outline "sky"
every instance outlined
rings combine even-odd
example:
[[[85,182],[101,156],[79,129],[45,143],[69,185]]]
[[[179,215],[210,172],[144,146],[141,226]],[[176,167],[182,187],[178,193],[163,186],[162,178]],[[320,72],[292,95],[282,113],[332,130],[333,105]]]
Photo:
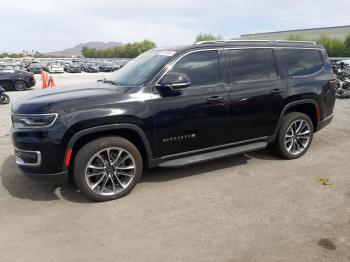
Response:
[[[147,39],[153,40],[159,46],[167,46],[192,43],[199,32],[219,34],[228,39],[238,37],[242,34],[308,28],[346,25],[350,25],[350,0],[319,0],[315,1],[303,0],[267,0],[263,1],[253,0],[238,1],[234,0],[174,0],[170,1],[162,0],[62,0],[0,0],[0,52],[19,52],[23,50],[44,52],[60,50],[91,41],[112,41],[125,43]]]

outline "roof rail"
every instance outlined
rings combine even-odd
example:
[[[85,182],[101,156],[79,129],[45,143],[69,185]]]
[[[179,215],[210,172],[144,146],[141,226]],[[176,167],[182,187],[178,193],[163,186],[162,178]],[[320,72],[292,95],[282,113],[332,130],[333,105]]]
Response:
[[[257,42],[274,43],[276,44],[281,43],[290,43],[309,44],[316,45],[316,42],[308,41],[302,41],[284,40],[250,40],[238,39],[235,39],[231,40],[218,40],[206,41],[202,41],[195,43],[196,45],[207,44],[226,43],[235,42],[239,43],[240,42]]]
[[[286,40],[275,40],[276,43],[296,43],[307,44],[311,44],[316,45],[316,42],[310,41],[302,41]]]
[[[234,39],[230,40],[225,40],[225,42],[272,42],[274,41],[268,40],[251,40],[237,39]]]
[[[207,41],[201,41],[194,43],[197,45],[203,44],[218,43],[224,43],[227,41],[225,40],[209,40]]]
[[[196,42],[195,44],[199,45],[202,44],[212,44],[219,43],[236,42],[272,42],[269,40],[248,40],[234,39],[232,40],[214,40],[204,41]]]

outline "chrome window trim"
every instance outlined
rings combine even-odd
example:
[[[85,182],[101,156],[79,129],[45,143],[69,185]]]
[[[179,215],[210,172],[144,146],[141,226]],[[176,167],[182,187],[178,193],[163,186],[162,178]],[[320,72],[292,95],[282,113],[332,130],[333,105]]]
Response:
[[[41,165],[42,159],[41,152],[39,151],[34,151],[22,150],[15,147],[15,148],[16,164],[20,166],[37,167]],[[37,155],[37,162],[35,163],[25,163],[18,155],[17,157],[16,151],[28,153],[33,153]]]
[[[308,47],[288,47],[268,46],[261,46],[257,47],[251,46],[253,47],[226,47],[208,48],[191,50],[187,51],[166,65],[165,66],[166,69],[163,74],[162,73],[160,77],[155,77],[156,81],[153,82],[157,83],[153,86],[155,86],[159,85],[159,82],[168,71],[172,69],[172,68],[180,59],[189,54],[197,52],[210,51],[216,51],[231,50],[235,50],[256,49],[291,49],[312,50],[317,50],[321,51],[325,50],[324,48]],[[321,70],[316,73],[316,74],[324,70],[324,66]],[[300,77],[304,77],[306,76],[302,76]],[[311,76],[313,75],[308,75]]]
[[[22,114],[12,113],[12,117],[13,115],[20,116],[50,116],[54,115],[55,117],[53,121],[48,125],[42,126],[32,126],[22,127],[18,127],[16,128],[23,129],[33,129],[48,128],[52,126],[54,124],[58,117],[58,113],[39,114]],[[12,124],[14,127],[13,123]]]

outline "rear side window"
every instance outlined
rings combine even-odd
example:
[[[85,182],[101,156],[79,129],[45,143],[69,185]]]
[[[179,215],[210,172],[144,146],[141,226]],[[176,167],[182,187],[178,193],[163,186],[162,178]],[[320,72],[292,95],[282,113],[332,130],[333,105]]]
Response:
[[[286,67],[290,76],[295,77],[305,76],[317,73],[323,68],[324,64],[321,54],[319,50],[305,49],[286,49],[282,51]]]
[[[236,50],[228,50],[226,51],[228,62],[229,74],[229,78],[231,82],[242,83],[246,83],[260,81],[267,81],[277,79],[277,74],[275,61],[272,49],[238,49]]]
[[[197,86],[217,84],[219,81],[219,72],[218,51],[200,51],[198,52],[190,53],[179,60],[172,68],[170,72],[184,73],[188,75],[191,81],[191,86]]]

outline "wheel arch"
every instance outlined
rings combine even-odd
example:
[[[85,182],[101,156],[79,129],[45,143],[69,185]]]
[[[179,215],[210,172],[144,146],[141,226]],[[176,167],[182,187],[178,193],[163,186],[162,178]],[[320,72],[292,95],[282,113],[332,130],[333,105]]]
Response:
[[[317,129],[318,123],[320,119],[320,111],[319,106],[317,101],[313,99],[303,99],[305,100],[300,100],[291,102],[286,105],[283,110],[281,114],[273,136],[269,139],[271,143],[273,141],[274,141],[280,128],[283,116],[291,112],[298,112],[303,113],[309,116],[313,123],[314,130],[316,133]]]
[[[74,158],[76,154],[82,146],[89,142],[101,137],[110,136],[119,136],[124,138],[130,141],[137,147],[140,152],[143,159],[144,164],[148,165],[149,160],[153,158],[153,153],[149,142],[147,137],[141,128],[135,125],[131,124],[112,124],[89,128],[81,131],[77,133],[70,139],[66,148],[65,156],[63,165],[64,169],[71,171],[73,167]],[[69,157],[68,166],[66,162]]]

